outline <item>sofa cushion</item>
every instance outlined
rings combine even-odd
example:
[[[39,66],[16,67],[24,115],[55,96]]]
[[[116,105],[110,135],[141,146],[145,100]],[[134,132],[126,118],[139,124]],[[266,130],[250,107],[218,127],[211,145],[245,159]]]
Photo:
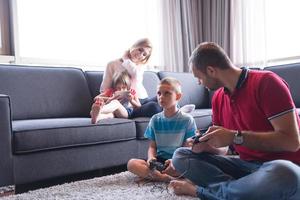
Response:
[[[156,96],[157,90],[157,85],[159,84],[160,80],[156,72],[147,71],[144,73],[143,84],[144,86],[147,91],[149,97],[151,98]]]
[[[151,118],[144,117],[141,117],[133,119],[135,121],[136,127],[136,135],[137,139],[145,139],[144,134],[147,127],[149,123],[150,119]]]
[[[190,113],[194,118],[198,129],[205,132],[206,131],[208,127],[212,125],[212,110],[210,109],[196,109],[191,113]]]
[[[289,85],[292,96],[294,101],[297,108],[300,108],[300,86],[299,82],[300,72],[300,63],[296,63],[292,64],[280,65],[277,66],[267,67],[263,70],[268,70],[273,72],[275,73],[284,79]]]
[[[126,119],[107,119],[102,121],[98,124],[94,125],[90,124],[90,118],[67,118],[63,119],[57,118],[55,119],[47,119],[25,120],[19,120],[13,121],[12,125],[14,142],[14,153],[18,154],[41,151],[52,149],[56,149],[80,146],[115,142],[135,139],[136,137],[135,125],[133,121]]]
[[[72,68],[38,67],[26,66],[0,65],[0,94],[5,94],[10,96],[12,107],[12,119],[33,119],[48,118],[71,117],[85,117],[89,116],[90,107],[92,98],[83,72],[80,69]]]
[[[160,79],[170,76],[175,78],[181,82],[182,88],[183,96],[180,101],[179,104],[181,106],[188,104],[195,104],[196,108],[209,108],[209,94],[207,89],[201,85],[198,84],[198,80],[192,75],[194,74],[188,73],[171,72],[161,71],[163,72],[158,72]]]

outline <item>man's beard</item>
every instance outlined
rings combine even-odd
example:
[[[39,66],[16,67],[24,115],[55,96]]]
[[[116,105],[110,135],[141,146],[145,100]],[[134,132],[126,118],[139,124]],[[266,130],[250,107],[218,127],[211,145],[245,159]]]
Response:
[[[224,86],[222,84],[219,80],[215,79],[210,79],[210,84],[211,82],[210,86],[211,85],[210,87],[206,86],[206,88],[210,91],[215,91]]]

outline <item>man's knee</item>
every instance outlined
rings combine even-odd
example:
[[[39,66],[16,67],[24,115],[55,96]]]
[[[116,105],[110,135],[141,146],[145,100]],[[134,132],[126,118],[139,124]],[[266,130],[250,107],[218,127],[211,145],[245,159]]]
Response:
[[[172,163],[176,170],[177,171],[183,173],[181,172],[185,171],[187,166],[187,162],[191,154],[192,154],[191,149],[184,147],[180,147],[182,148],[178,148],[174,153],[172,159]]]
[[[267,171],[272,174],[274,181],[278,181],[279,184],[280,182],[282,186],[294,186],[300,184],[300,167],[290,161],[282,160],[274,160],[276,161],[271,161],[267,163],[267,167],[268,167]]]

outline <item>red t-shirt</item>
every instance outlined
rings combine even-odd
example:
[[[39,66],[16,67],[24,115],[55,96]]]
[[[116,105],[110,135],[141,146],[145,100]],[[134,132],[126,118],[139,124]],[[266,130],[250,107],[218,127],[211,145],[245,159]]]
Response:
[[[212,99],[213,119],[213,124],[222,126],[229,129],[235,130],[248,131],[246,130],[261,132],[274,130],[270,122],[271,119],[281,114],[295,110],[295,106],[286,82],[274,73],[266,71],[249,70],[247,76],[242,85],[231,94],[228,93],[225,88],[221,88],[216,91]],[[292,161],[296,163],[300,164],[300,150],[296,152],[266,152],[253,150],[241,145],[234,145],[235,149],[239,154],[241,159],[246,160],[268,161],[278,159],[283,159]],[[298,114],[295,111],[298,121],[298,127],[300,123]]]

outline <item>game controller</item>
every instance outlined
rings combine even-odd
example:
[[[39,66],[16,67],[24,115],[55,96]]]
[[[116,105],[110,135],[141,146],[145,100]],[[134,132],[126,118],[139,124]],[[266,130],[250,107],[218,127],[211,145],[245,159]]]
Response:
[[[121,98],[127,98],[129,96],[130,92],[131,91],[126,91],[128,90],[124,91],[117,91],[114,93],[115,95],[120,97]]]
[[[152,160],[149,162],[150,166],[149,165],[150,170],[157,170],[161,172],[167,168],[167,165],[162,163],[155,160]]]
[[[193,144],[196,144],[200,142],[199,140],[202,135],[196,135],[192,137],[193,141],[194,139]]]
[[[193,140],[193,145],[194,145],[201,142],[206,142],[210,139],[203,140],[205,141],[200,141],[200,138],[204,135],[202,132],[201,134],[193,136],[192,138],[194,141]]]

